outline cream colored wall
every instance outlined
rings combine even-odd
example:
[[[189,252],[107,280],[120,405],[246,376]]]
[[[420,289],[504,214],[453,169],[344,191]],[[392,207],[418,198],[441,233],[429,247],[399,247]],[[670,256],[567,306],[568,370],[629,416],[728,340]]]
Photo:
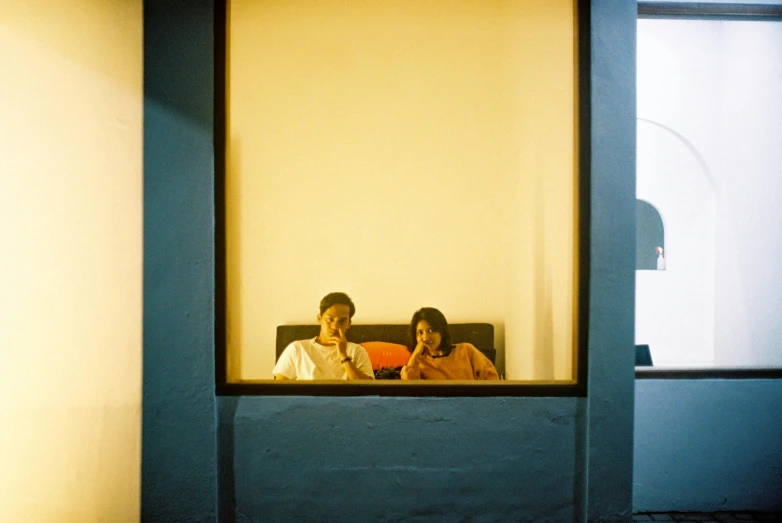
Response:
[[[0,235],[4,244],[0,265],[0,450],[0,522],[43,522],[138,521],[140,504],[142,300],[142,1],[118,2],[54,0],[0,3]]]
[[[230,8],[227,204],[228,326],[229,376],[234,379],[269,378],[273,364],[276,325],[314,322],[320,297],[331,291],[347,291],[358,305],[354,322],[406,323],[420,306],[440,307],[450,322],[493,322],[501,367],[514,379],[570,379],[572,371],[575,246],[575,10],[573,1],[463,1],[381,2],[293,1],[262,2],[234,0]]]

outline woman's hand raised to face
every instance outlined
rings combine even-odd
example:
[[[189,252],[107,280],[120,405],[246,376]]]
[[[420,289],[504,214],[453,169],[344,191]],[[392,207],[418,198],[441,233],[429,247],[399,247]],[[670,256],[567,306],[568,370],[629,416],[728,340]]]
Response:
[[[418,342],[408,362],[408,366],[414,365],[423,354],[428,354],[430,350],[428,345],[422,341],[418,341]]]

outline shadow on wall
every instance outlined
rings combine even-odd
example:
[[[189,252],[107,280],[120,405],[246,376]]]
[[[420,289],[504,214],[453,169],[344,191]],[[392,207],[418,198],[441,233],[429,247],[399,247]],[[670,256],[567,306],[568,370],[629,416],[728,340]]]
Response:
[[[83,67],[87,71],[98,72],[104,78],[109,78],[133,92],[138,92],[137,69],[127,66],[129,60],[133,60],[132,51],[123,50],[120,43],[108,53],[108,42],[132,42],[138,38],[137,11],[139,3],[132,2],[61,2],[47,3],[45,8],[32,7],[24,2],[3,4],[3,29],[11,28],[20,35],[45,47],[57,55]],[[72,34],[73,28],[82,28],[83,32],[78,38]],[[66,82],[59,87],[68,86]],[[63,20],[69,21],[64,25]],[[122,19],[122,23],[115,22]]]
[[[188,120],[195,121],[211,133],[214,119],[213,89],[214,75],[213,49],[211,45],[191,45],[196,35],[212,34],[214,28],[211,16],[194,16],[193,12],[212,12],[215,4],[210,0],[195,0],[187,2],[190,11],[172,8],[171,1],[144,2],[144,20],[167,20],[167,24],[144,23],[144,95],[167,109],[173,109]],[[171,46],[169,42],[181,42],[187,49],[188,59],[184,60],[181,47]]]

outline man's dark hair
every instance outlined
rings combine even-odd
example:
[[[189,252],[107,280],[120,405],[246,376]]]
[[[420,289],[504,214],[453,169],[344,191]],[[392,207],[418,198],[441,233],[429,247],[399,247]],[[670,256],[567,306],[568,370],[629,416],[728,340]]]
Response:
[[[319,309],[321,315],[329,308],[334,305],[344,305],[349,307],[350,317],[352,319],[356,309],[354,304],[350,297],[346,294],[341,292],[331,292],[321,299]]]
[[[450,354],[453,347],[452,345],[450,333],[447,321],[443,314],[438,309],[430,307],[423,307],[414,313],[410,325],[410,339],[408,349],[412,353],[417,344],[416,337],[416,332],[417,326],[420,321],[426,321],[430,326],[433,331],[441,335],[440,349],[446,355]]]

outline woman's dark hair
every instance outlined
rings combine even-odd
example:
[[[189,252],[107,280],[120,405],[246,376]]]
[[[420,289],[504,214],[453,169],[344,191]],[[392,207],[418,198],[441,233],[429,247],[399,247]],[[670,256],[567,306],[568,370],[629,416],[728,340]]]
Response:
[[[410,325],[410,339],[408,347],[409,352],[413,352],[417,344],[416,337],[416,332],[417,326],[420,321],[426,321],[430,326],[433,331],[439,333],[441,336],[440,350],[446,355],[450,354],[452,347],[451,337],[447,321],[444,315],[438,309],[430,307],[423,307],[414,313]]]
[[[349,307],[349,315],[351,319],[355,313],[356,308],[352,300],[347,294],[340,292],[331,292],[321,299],[319,310],[321,315],[329,308],[334,305],[344,305]]]

